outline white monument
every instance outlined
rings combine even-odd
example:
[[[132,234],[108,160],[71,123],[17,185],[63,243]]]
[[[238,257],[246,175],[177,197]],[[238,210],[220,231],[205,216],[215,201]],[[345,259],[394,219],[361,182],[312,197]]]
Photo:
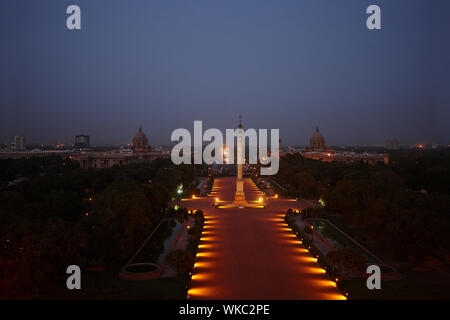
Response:
[[[244,207],[250,205],[246,200],[244,190],[244,184],[242,166],[245,162],[245,150],[243,150],[243,146],[244,132],[243,127],[241,121],[242,117],[240,114],[239,119],[237,142],[237,170],[236,187],[236,191],[235,198],[232,204],[234,206]]]

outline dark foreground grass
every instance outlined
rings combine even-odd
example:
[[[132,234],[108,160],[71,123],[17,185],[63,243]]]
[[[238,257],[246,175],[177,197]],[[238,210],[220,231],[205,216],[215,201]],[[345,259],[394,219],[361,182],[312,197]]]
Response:
[[[447,275],[437,274],[433,272],[415,272],[417,273],[412,273],[399,280],[389,281],[381,281],[381,290],[370,290],[367,288],[365,279],[359,279],[345,280],[341,283],[347,289],[350,294],[350,299],[374,299],[378,300],[385,299],[391,300],[428,299],[446,299],[444,300],[450,299],[450,276]]]
[[[170,278],[161,278],[152,280],[138,281],[123,280],[118,278],[117,273],[109,272],[89,272],[84,275],[82,282],[82,290],[74,290],[65,292],[64,298],[71,299],[143,299],[161,300],[185,299],[186,295],[185,287],[187,282],[182,277]]]

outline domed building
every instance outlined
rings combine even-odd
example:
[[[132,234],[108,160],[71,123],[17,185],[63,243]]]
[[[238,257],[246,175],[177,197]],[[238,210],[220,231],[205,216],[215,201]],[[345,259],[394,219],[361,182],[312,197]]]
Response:
[[[139,130],[133,139],[132,146],[133,153],[137,155],[139,159],[148,159],[148,158],[150,154],[150,146],[149,146],[147,137],[144,132],[143,132],[141,127],[139,127]]]
[[[322,134],[320,133],[319,128],[318,126],[316,129],[316,130],[311,137],[309,142],[309,146],[305,148],[305,150],[312,151],[326,151],[325,140]]]
[[[374,153],[370,153],[366,152],[362,153],[358,153],[351,151],[340,150],[338,151],[326,147],[324,138],[317,126],[316,130],[311,137],[309,141],[309,145],[305,147],[301,153],[302,157],[321,161],[328,162],[338,161],[348,163],[356,163],[354,162],[367,163],[373,165],[377,163],[383,163],[388,166],[389,162],[389,158],[388,154]]]

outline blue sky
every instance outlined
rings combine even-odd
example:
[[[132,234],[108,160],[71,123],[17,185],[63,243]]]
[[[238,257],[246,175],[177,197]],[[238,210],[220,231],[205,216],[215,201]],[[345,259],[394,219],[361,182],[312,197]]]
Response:
[[[74,134],[89,133],[93,144],[130,142],[140,124],[153,144],[168,143],[172,130],[181,127],[191,129],[194,120],[203,120],[204,127],[229,128],[237,124],[237,115],[243,114],[245,127],[264,128],[279,128],[283,144],[305,145],[318,124],[329,145],[383,143],[385,139],[395,137],[403,144],[433,141],[446,144],[450,142],[450,130],[447,124],[450,114],[450,34],[449,1],[403,0],[389,1],[333,0],[244,0],[142,0],[124,1],[43,0],[39,1],[1,0],[0,5],[0,67],[0,142],[5,142],[12,136],[23,133],[30,142],[51,143],[57,141],[73,142]],[[69,31],[66,27],[66,7],[71,4],[80,5],[82,13],[82,31]],[[366,8],[371,4],[380,5],[382,12],[382,30],[371,31],[366,28]]]

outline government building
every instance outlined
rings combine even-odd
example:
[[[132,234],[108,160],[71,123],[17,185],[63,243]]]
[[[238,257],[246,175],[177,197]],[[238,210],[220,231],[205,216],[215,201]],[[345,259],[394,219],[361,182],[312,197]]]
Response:
[[[303,157],[327,162],[338,161],[349,163],[358,162],[367,163],[373,165],[377,163],[389,164],[389,158],[388,154],[384,153],[359,153],[344,151],[339,151],[331,149],[326,146],[324,137],[317,126],[316,130],[311,137],[309,141],[309,145],[307,146],[300,152]]]
[[[151,148],[148,142],[147,136],[146,136],[141,127],[140,126],[138,131],[133,139],[131,149],[126,149],[122,147],[118,150],[103,152],[96,152],[82,151],[73,153],[69,158],[80,163],[80,168],[85,169],[97,169],[110,168],[114,166],[122,167],[129,164],[136,163],[150,162],[156,155],[151,155]]]

